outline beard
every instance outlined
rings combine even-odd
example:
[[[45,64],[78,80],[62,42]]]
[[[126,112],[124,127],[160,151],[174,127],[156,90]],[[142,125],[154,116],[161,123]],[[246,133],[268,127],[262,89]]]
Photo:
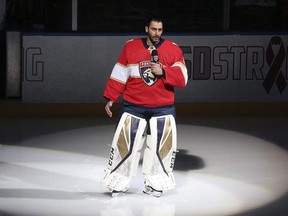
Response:
[[[153,45],[157,44],[160,40],[160,37],[158,36],[153,36],[150,34],[148,34],[148,37],[150,41],[151,41]]]

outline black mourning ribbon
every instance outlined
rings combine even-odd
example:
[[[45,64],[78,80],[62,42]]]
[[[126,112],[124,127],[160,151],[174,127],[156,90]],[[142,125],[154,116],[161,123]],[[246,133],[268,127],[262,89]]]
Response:
[[[287,83],[283,74],[281,70],[281,67],[284,61],[285,57],[285,47],[284,47],[282,39],[278,36],[273,36],[275,37],[272,37],[269,43],[268,47],[266,51],[266,59],[269,66],[270,67],[266,77],[265,78],[263,82],[263,86],[268,94],[272,88],[272,87],[275,82],[278,89],[281,94],[286,87]],[[275,54],[272,47],[274,45],[280,45],[279,50],[277,54],[275,56]]]

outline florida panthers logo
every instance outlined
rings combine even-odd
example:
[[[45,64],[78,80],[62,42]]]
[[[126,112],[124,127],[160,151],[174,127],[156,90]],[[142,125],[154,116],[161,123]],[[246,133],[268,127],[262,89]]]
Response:
[[[151,70],[151,62],[149,61],[142,61],[141,63],[140,61],[139,68],[140,74],[142,79],[148,86],[152,86],[153,84],[157,82],[158,78],[154,76],[154,75]]]

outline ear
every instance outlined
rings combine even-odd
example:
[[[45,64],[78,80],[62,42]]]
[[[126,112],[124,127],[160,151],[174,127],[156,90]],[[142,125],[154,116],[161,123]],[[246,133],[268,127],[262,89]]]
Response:
[[[148,26],[145,26],[145,32],[148,33],[148,28],[149,30]]]

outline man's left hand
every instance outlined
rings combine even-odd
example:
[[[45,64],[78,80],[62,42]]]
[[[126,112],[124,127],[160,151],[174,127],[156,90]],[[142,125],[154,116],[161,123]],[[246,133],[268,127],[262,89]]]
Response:
[[[163,71],[159,63],[153,63],[152,61],[151,66],[151,71],[154,75],[159,77],[163,75]]]

